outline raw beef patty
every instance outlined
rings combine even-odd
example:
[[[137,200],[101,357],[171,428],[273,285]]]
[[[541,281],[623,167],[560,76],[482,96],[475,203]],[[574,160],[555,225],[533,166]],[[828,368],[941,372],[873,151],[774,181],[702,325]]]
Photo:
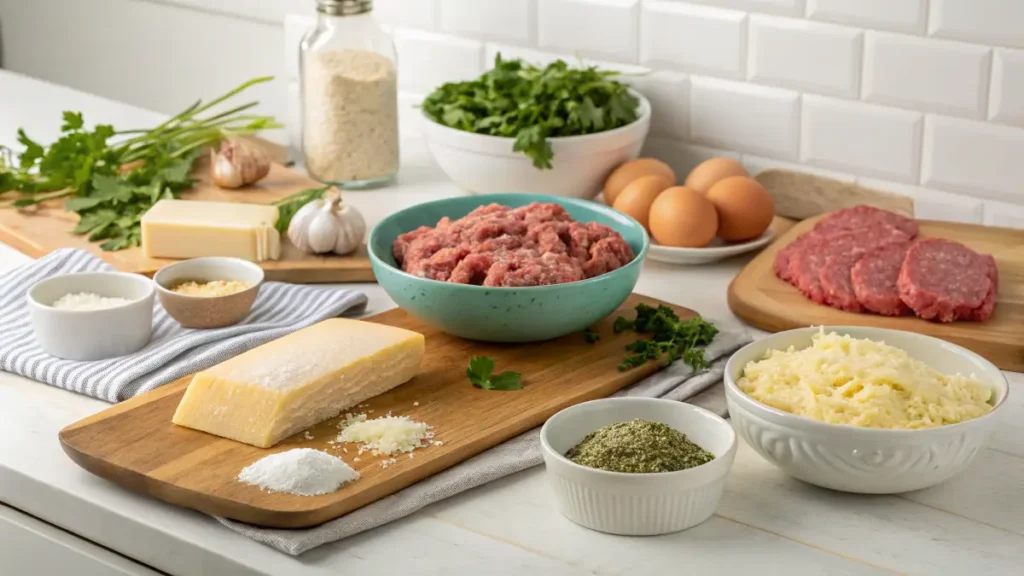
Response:
[[[822,236],[806,242],[801,250],[791,258],[789,265],[789,275],[792,281],[803,294],[813,301],[824,304],[829,304],[821,280],[821,274],[826,267],[830,258],[844,256],[851,258],[890,244],[908,242],[911,237],[897,229],[883,224],[878,226],[835,235]],[[844,268],[837,272],[840,278],[843,274],[848,275],[855,261],[843,258]]]
[[[928,238],[915,243],[908,251],[897,282],[898,291],[903,302],[921,318],[949,322],[959,319],[984,320],[991,316],[995,303],[997,275],[994,259],[989,255],[982,255],[957,242],[936,238]]]
[[[907,252],[911,245],[909,242],[887,246],[863,255],[852,268],[850,275],[856,299],[865,309],[882,315],[897,316],[909,314],[910,310],[900,298],[897,286],[897,281]]]

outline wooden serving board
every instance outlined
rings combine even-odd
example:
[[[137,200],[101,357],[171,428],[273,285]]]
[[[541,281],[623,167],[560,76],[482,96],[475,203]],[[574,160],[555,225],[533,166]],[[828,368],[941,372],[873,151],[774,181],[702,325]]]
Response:
[[[811,325],[859,325],[897,329],[930,335],[958,344],[983,356],[1004,370],[1024,372],[1024,230],[1019,230],[955,223],[919,220],[921,237],[940,237],[960,242],[980,252],[992,254],[998,263],[999,282],[995,312],[987,322],[962,321],[946,324],[927,321],[914,317],[887,317],[879,315],[852,313],[817,304],[806,298],[793,286],[775,276],[773,266],[776,253],[814,225],[819,217],[802,221],[780,236],[778,240],[755,257],[732,281],[728,290],[728,303],[734,313],[748,323],[758,328],[773,332]]]
[[[543,343],[514,345],[472,342],[447,335],[422,324],[398,308],[372,317],[367,320],[418,331],[427,337],[423,372],[408,383],[368,401],[364,407],[351,410],[374,418],[391,412],[433,425],[437,444],[393,457],[397,461],[384,469],[381,456],[357,455],[356,445],[327,444],[337,436],[337,417],[307,430],[315,439],[307,440],[302,432],[267,450],[171,424],[171,418],[189,382],[188,376],[66,427],[59,435],[64,451],[88,471],[135,491],[206,513],[264,526],[287,528],[307,527],[329,521],[395,492],[537,426],[558,411],[573,404],[607,396],[653,373],[657,368],[653,362],[623,373],[616,366],[627,353],[622,348],[638,336],[634,333],[613,334],[613,320],[619,313],[632,318],[636,303],[662,304],[657,300],[633,295],[612,315],[593,327],[601,339],[590,345],[580,333]],[[361,473],[361,478],[328,495],[308,497],[266,492],[235,480],[241,469],[266,455],[299,447],[318,448],[339,456]],[[489,355],[497,362],[496,372],[511,370],[523,373],[524,388],[517,391],[486,391],[472,387],[465,373],[470,356]],[[694,311],[672,306],[682,318],[694,316]]]
[[[58,248],[77,248],[93,253],[121,271],[138,273],[152,276],[158,269],[176,260],[147,258],[139,247],[113,252],[102,251],[97,243],[88,242],[87,237],[70,233],[78,221],[78,216],[63,209],[63,198],[24,210],[0,210],[0,241],[34,258],[41,257]],[[282,254],[280,260],[260,263],[268,280],[298,283],[373,282],[374,278],[364,246],[352,256],[315,256],[302,253],[289,242],[286,235],[282,235]],[[195,173],[198,181],[192,190],[183,192],[180,196],[185,199],[226,202],[269,203],[302,190],[320,187],[321,184],[279,164],[273,164],[269,175],[255,185],[235,190],[223,190],[209,181],[207,162],[199,161]]]

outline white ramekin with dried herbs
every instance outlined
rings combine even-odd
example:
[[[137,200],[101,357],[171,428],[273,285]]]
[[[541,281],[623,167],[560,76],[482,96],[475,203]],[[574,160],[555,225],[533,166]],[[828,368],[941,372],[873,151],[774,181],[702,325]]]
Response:
[[[422,104],[424,136],[430,151],[442,170],[463,189],[476,193],[526,192],[593,199],[600,191],[606,177],[616,166],[639,155],[650,126],[651,108],[646,98],[614,78],[616,73],[592,67],[573,67],[559,60],[541,69],[519,60],[502,60],[499,53],[493,68],[476,80],[444,84],[429,95]]]
[[[633,397],[601,399],[574,405],[554,415],[541,427],[541,444],[547,474],[560,510],[569,520],[593,530],[620,535],[654,535],[680,531],[701,523],[713,514],[721,497],[727,475],[733,463],[737,446],[736,435],[729,423],[714,413],[694,405],[672,400]],[[637,469],[632,472],[610,471],[575,462],[570,451],[579,446],[593,432],[615,424],[629,422],[638,419],[667,426],[704,451],[713,455],[713,459],[702,458],[666,472]],[[607,453],[620,455],[628,451],[619,446]],[[682,461],[690,459],[692,455],[678,459]]]

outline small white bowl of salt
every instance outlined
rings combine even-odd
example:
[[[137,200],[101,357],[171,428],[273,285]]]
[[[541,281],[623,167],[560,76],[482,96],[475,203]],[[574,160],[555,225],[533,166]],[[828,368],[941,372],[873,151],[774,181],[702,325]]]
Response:
[[[50,355],[69,360],[92,361],[127,355],[142,349],[151,339],[155,289],[152,280],[141,275],[113,272],[89,272],[54,276],[36,283],[28,290],[27,303],[36,338],[41,348]]]

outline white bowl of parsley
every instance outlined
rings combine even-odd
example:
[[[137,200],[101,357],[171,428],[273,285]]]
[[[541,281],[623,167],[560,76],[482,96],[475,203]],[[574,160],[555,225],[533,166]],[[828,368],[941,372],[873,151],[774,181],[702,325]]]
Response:
[[[608,174],[621,163],[639,156],[649,128],[651,109],[648,100],[614,78],[617,73],[592,67],[572,67],[560,60],[542,68],[517,60],[503,60],[498,53],[494,67],[476,80],[444,84],[426,97],[422,105],[424,132],[428,148],[443,171],[463,189],[475,193],[525,192],[593,199],[600,191]]]

